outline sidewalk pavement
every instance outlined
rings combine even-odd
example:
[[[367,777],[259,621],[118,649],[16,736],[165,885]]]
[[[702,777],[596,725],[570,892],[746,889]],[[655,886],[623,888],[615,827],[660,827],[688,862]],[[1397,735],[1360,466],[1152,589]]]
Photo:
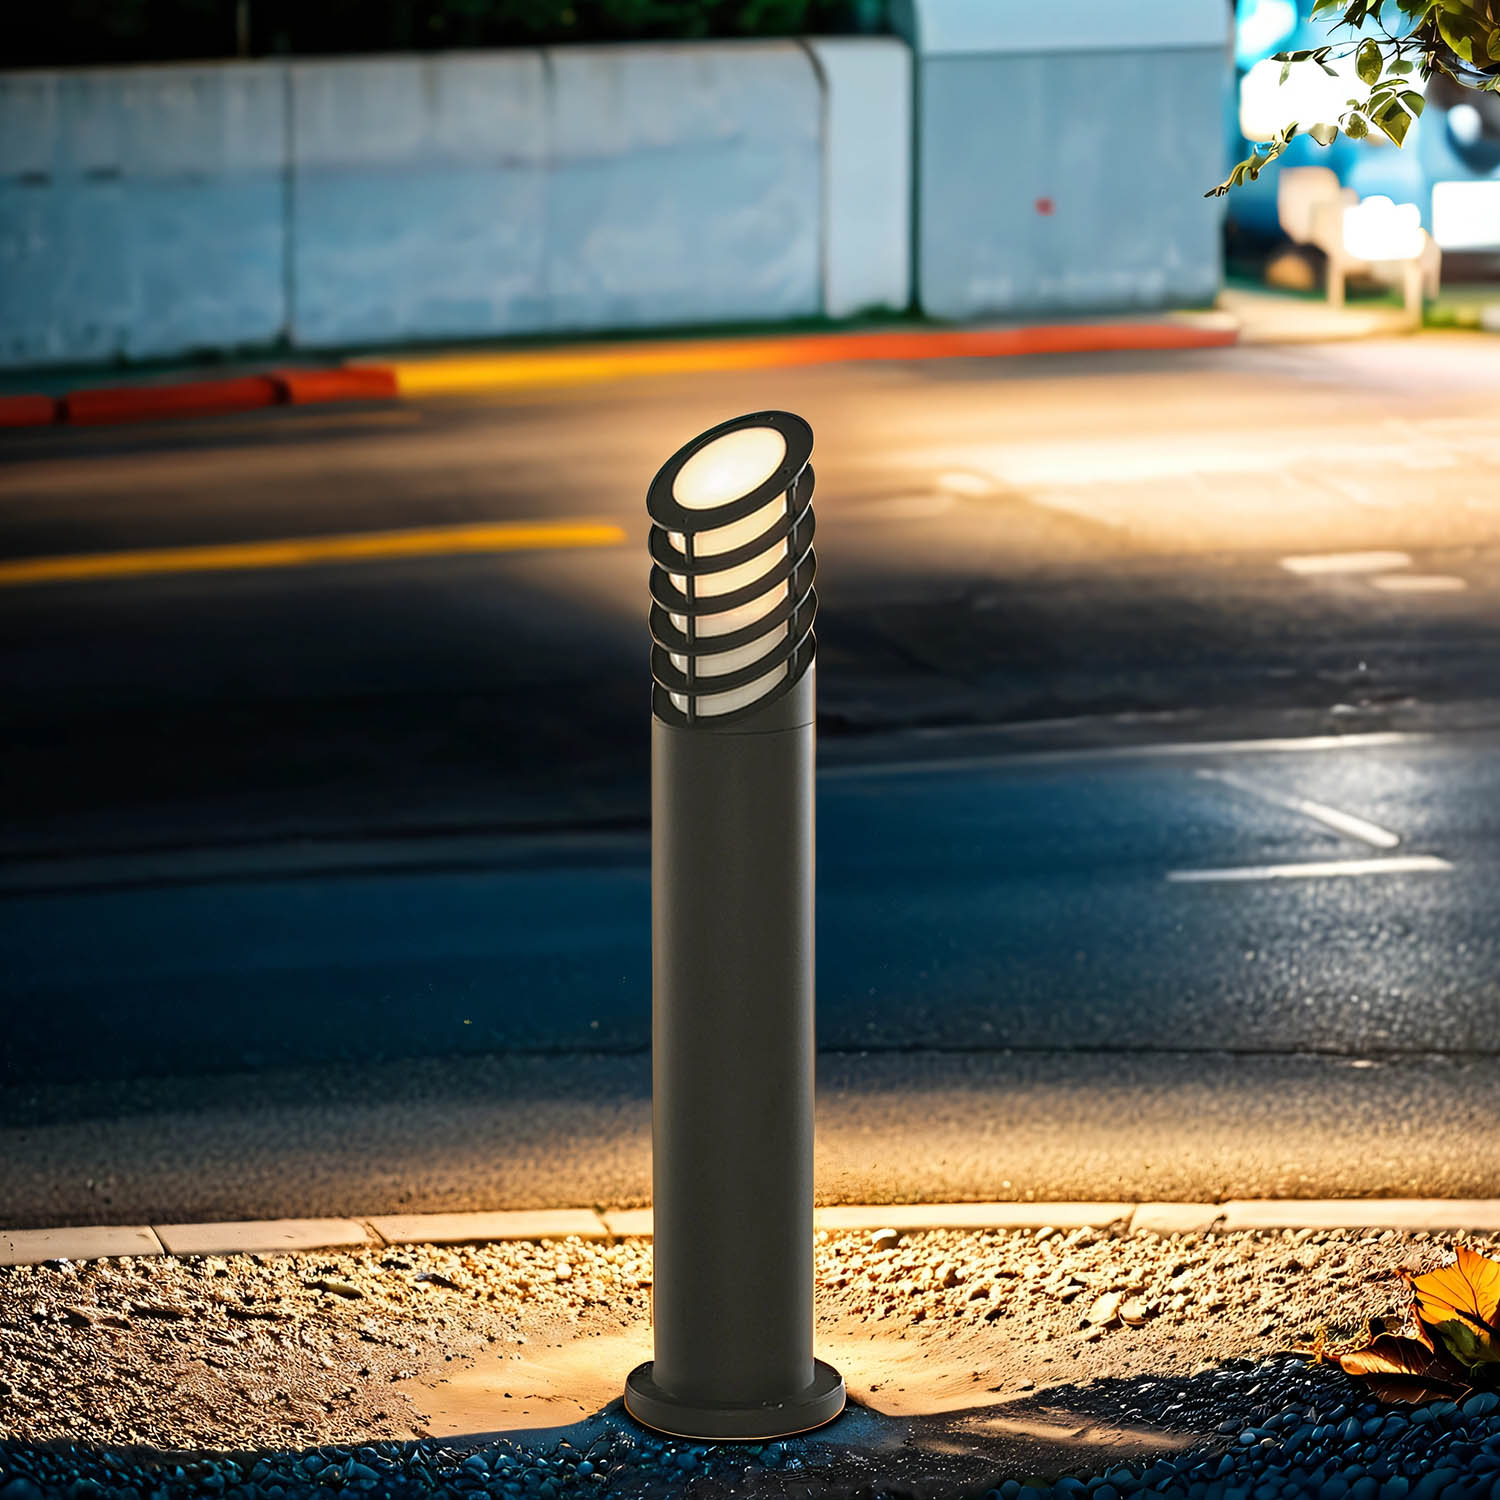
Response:
[[[1217,306],[1237,321],[1240,341],[1246,344],[1274,344],[1335,341],[1408,335],[1416,332],[1401,307],[1348,305],[1338,309],[1329,305],[1326,300],[1244,287],[1227,287],[1220,295]]]

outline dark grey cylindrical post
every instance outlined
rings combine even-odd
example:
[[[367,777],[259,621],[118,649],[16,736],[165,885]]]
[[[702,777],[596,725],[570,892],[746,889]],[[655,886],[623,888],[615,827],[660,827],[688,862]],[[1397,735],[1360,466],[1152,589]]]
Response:
[[[842,1411],[845,1390],[836,1370],[813,1357],[813,1094],[814,1086],[813,813],[815,706],[811,429],[791,414],[767,411],[724,423],[687,445],[659,472],[649,491],[654,694],[652,731],[654,1359],[630,1373],[624,1403],[637,1420],[668,1433],[708,1439],[762,1439],[815,1428]]]

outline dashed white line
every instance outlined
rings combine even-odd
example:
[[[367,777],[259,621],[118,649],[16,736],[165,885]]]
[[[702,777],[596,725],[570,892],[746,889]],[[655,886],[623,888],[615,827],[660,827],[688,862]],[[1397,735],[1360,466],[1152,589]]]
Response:
[[[854,504],[843,509],[839,514],[840,519],[868,521],[897,521],[929,519],[952,509],[956,502],[952,494],[918,494],[907,496],[896,496]]]
[[[1412,560],[1407,553],[1395,551],[1368,551],[1362,552],[1298,555],[1285,556],[1280,561],[1281,568],[1301,576],[1381,573],[1410,566]]]
[[[1467,581],[1460,577],[1451,575],[1392,574],[1387,576],[1374,577],[1371,581],[1374,587],[1390,592],[1405,593],[1431,593],[1464,591],[1467,587]]]
[[[951,471],[939,475],[936,482],[938,489],[954,495],[981,496],[990,494],[995,488],[994,482],[983,475],[970,471]]]
[[[1407,855],[1377,858],[1211,869],[1169,871],[1165,879],[1172,883],[1210,883],[1316,879],[1412,873],[1450,872],[1453,867],[1448,861],[1429,855]]]
[[[1383,849],[1395,848],[1400,842],[1400,836],[1365,819],[1318,802],[1275,790],[1227,771],[1200,769],[1195,773],[1200,779],[1213,780],[1228,785],[1268,803],[1296,812],[1361,841]]]
[[[833,765],[819,768],[819,779],[840,780],[943,771],[951,773],[1042,764],[1189,757],[1209,758],[1226,755],[1333,752],[1413,745],[1429,741],[1433,736],[1423,731],[1372,731],[1335,735],[1214,741],[1150,743],[1046,749],[1014,749],[972,754],[938,754],[924,758],[912,758]],[[928,733],[915,731],[909,736],[914,742],[941,741],[954,736],[951,730]]]

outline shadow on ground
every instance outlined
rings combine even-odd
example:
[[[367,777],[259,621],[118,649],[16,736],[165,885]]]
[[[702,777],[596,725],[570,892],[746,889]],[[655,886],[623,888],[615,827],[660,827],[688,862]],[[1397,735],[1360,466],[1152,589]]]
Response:
[[[1297,1404],[1296,1421],[1345,1411],[1346,1382],[1285,1359],[1270,1365],[1236,1359],[1187,1377],[1109,1379],[1002,1397],[983,1393],[968,1406],[914,1415],[894,1415],[853,1400],[838,1420],[815,1432],[764,1444],[707,1444],[652,1434],[627,1416],[618,1398],[571,1424],[297,1450],[190,1454],[69,1444],[0,1443],[0,1500],[37,1500],[41,1496],[180,1497],[206,1495],[253,1500],[344,1492],[396,1497],[472,1494],[557,1500],[564,1494],[708,1500],[730,1495],[783,1500],[871,1500],[877,1496],[924,1500],[982,1496],[1012,1482],[1042,1491],[1060,1479],[1108,1475],[1120,1491],[1223,1477],[1224,1455],[1245,1427],[1265,1419],[1268,1439],[1282,1420],[1257,1415]]]

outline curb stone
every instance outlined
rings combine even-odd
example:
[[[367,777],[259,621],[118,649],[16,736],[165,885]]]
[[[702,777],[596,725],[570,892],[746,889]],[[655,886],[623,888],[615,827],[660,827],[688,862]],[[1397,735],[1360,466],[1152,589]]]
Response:
[[[149,1226],[96,1227],[0,1231],[0,1266],[34,1265],[49,1260],[89,1260],[133,1256],[154,1256],[164,1253],[162,1243]]]
[[[1167,316],[1157,319],[967,328],[913,328],[592,345],[561,348],[450,354],[387,360],[403,396],[433,396],[488,390],[569,385],[640,376],[809,366],[819,364],[964,358],[1007,358],[1039,355],[1205,349],[1232,345],[1239,339],[1238,323],[1231,320]]]
[[[605,1239],[612,1233],[605,1218],[590,1209],[561,1209],[555,1210],[417,1214],[373,1217],[363,1221],[388,1245],[478,1243],[511,1240],[549,1240],[574,1236],[587,1239]]]
[[[395,400],[399,394],[394,368],[376,365],[353,365],[323,369],[281,369],[245,376],[79,388],[58,398],[36,395],[0,396],[0,427],[93,426],[178,419],[249,411],[284,405]]]
[[[449,1244],[552,1239],[651,1237],[651,1209],[562,1209],[366,1216],[362,1219],[335,1218],[143,1226],[102,1226],[0,1230],[0,1266],[23,1266],[55,1259],[82,1261],[125,1256],[285,1253],[309,1250],[420,1243]],[[1221,1204],[1155,1202],[1149,1203],[1004,1202],[941,1204],[838,1205],[816,1208],[814,1223],[818,1231],[1041,1230],[1100,1229],[1119,1223],[1127,1232],[1163,1235],[1291,1230],[1393,1230],[1442,1233],[1500,1233],[1500,1199],[1345,1199],[1341,1200],[1234,1200]]]
[[[608,1232],[613,1237],[650,1237],[653,1233],[653,1213],[651,1208],[605,1211],[602,1217]]]
[[[174,1255],[194,1255],[252,1253],[285,1253],[316,1249],[347,1247],[365,1248],[372,1244],[371,1236],[363,1224],[346,1218],[206,1223],[156,1227],[156,1233],[166,1251]]]
[[[1225,1232],[1264,1229],[1389,1229],[1411,1231],[1500,1231],[1500,1200],[1459,1200],[1410,1199],[1404,1200],[1232,1200],[1219,1206]],[[1358,1204],[1357,1216],[1350,1215]]]
[[[1225,1213],[1225,1205],[1202,1203],[1147,1203],[1136,1206],[1131,1222],[1132,1231],[1163,1235],[1207,1232],[1212,1229]]]
[[[1020,1202],[1016,1203],[865,1205],[821,1208],[815,1211],[815,1228],[830,1230],[876,1230],[887,1227],[903,1231],[1009,1229],[1057,1229],[1100,1228],[1131,1218],[1135,1205],[1123,1203]]]
[[[565,385],[643,376],[885,360],[1012,357],[1051,354],[1188,350],[1223,347],[1238,341],[1236,321],[1185,314],[1160,318],[967,329],[916,328],[646,342],[351,361],[329,368],[276,368],[263,374],[75,389],[60,398],[25,394],[0,397],[0,427],[121,423],[250,410],[275,405],[398,399],[404,397]]]

